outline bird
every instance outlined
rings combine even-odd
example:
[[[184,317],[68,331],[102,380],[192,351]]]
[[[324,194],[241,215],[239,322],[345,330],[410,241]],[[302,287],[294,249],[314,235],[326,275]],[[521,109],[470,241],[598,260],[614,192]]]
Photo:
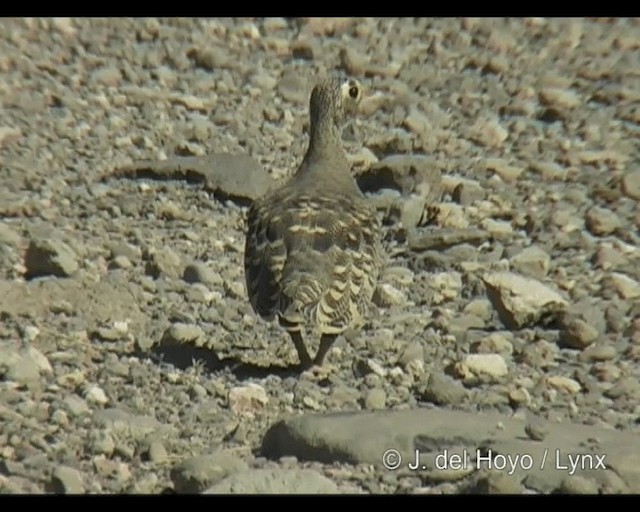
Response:
[[[322,369],[326,356],[337,338],[348,330],[353,332],[364,324],[382,266],[381,225],[375,209],[357,185],[341,141],[341,134],[345,124],[356,111],[363,95],[363,85],[356,79],[342,79],[330,74],[317,81],[311,92],[309,102],[309,136],[307,148],[300,164],[290,178],[252,203],[247,214],[244,262],[247,292],[253,310],[266,321],[278,320],[280,326],[287,331],[297,352],[301,371]],[[315,358],[310,357],[303,334],[310,331],[320,338]]]

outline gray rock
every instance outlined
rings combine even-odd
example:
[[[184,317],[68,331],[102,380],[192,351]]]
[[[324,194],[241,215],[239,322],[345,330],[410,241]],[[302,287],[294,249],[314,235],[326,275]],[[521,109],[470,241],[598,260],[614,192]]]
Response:
[[[168,454],[164,446],[160,440],[154,440],[149,443],[148,450],[148,456],[150,461],[156,464],[160,465],[165,463],[168,459]]]
[[[67,412],[72,416],[77,417],[85,415],[90,413],[90,409],[85,400],[77,395],[73,394],[66,396],[63,400],[63,404]]]
[[[419,398],[438,405],[456,405],[462,402],[467,393],[465,389],[460,382],[441,372],[435,372],[430,374],[425,385],[419,386],[418,391]]]
[[[486,467],[487,462],[477,458],[477,450],[482,447],[481,455],[489,450],[493,455],[528,454],[536,468],[535,472],[517,464],[512,474],[520,478],[527,478],[525,485],[540,492],[550,492],[559,487],[570,470],[568,455],[576,459],[579,455],[584,463],[575,473],[595,480],[600,486],[611,485],[609,473],[615,472],[622,483],[632,492],[640,492],[640,435],[630,431],[620,431],[570,423],[547,423],[548,435],[543,442],[529,440],[524,434],[526,422],[505,415],[463,412],[440,409],[418,409],[414,410],[296,416],[279,421],[270,428],[263,439],[261,450],[265,456],[275,459],[285,456],[294,456],[301,460],[312,460],[328,463],[340,462],[373,464],[383,469],[383,456],[387,464],[400,462],[395,471],[411,473],[407,465],[415,461],[416,448],[420,450],[420,463],[426,467],[422,474],[428,478],[431,472],[438,473],[436,457],[443,456],[445,450],[466,449],[470,467]],[[585,439],[598,439],[597,449],[584,446]],[[595,454],[604,457],[605,471],[599,468]],[[398,451],[389,454],[390,449]]]
[[[477,201],[484,200],[486,196],[486,192],[479,184],[472,182],[462,182],[457,185],[453,191],[452,195],[452,199],[461,205],[468,206]]]
[[[85,491],[82,475],[77,469],[67,466],[60,465],[56,467],[53,471],[50,482],[50,492],[58,494],[83,494]]]
[[[591,478],[586,478],[580,475],[566,476],[555,492],[559,494],[570,494],[574,495],[581,494],[589,494],[593,495],[598,494],[599,490],[597,482]]]
[[[161,343],[164,346],[171,346],[187,344],[192,344],[195,346],[203,346],[206,339],[205,333],[199,326],[195,325],[180,323],[175,323],[166,330],[162,338]]]
[[[34,348],[23,349],[16,347],[14,343],[0,343],[0,374],[4,374],[4,379],[25,385],[33,384],[39,381],[41,373],[45,370],[51,373],[51,368],[45,356]]]
[[[5,245],[5,244],[10,246],[17,247],[21,244],[22,238],[10,225],[5,222],[0,222],[0,244]]]
[[[610,345],[599,344],[595,344],[588,347],[580,354],[578,359],[581,361],[590,362],[600,362],[607,361],[611,360],[615,358],[617,354],[616,348]]]
[[[545,423],[539,420],[531,420],[525,426],[524,430],[529,439],[536,441],[543,441],[547,436],[549,431]]]
[[[102,454],[111,457],[116,448],[115,441],[109,432],[105,430],[95,430],[90,433],[88,446],[92,453],[97,454]]]
[[[180,256],[173,251],[170,247],[164,247],[160,249],[152,248],[146,252],[145,257],[147,260],[145,272],[149,275],[156,279],[163,275],[176,280],[182,273],[182,265]]]
[[[116,438],[120,436],[130,437],[133,440],[141,440],[151,433],[171,430],[172,428],[161,423],[153,417],[133,414],[118,408],[110,408],[95,411],[93,415],[93,422],[95,426],[107,429]]]
[[[474,383],[488,381],[495,382],[499,382],[508,374],[509,370],[506,362],[503,356],[499,354],[470,354],[465,356],[462,360],[454,365],[454,371],[457,376],[467,383]]]
[[[496,471],[489,471],[487,475],[480,478],[477,483],[474,492],[481,494],[499,495],[502,494],[522,494],[523,488],[520,482],[520,477],[515,475],[511,475],[507,472],[494,470]]]
[[[490,239],[490,234],[484,230],[474,229],[445,229],[429,230],[425,232],[409,231],[407,241],[410,249],[417,251],[423,251],[428,250],[441,251],[462,244],[469,244],[477,246]]]
[[[488,297],[505,326],[511,329],[540,324],[545,324],[557,318],[559,314],[565,311],[568,305],[567,301],[555,291],[533,279],[506,272],[496,272],[483,275],[483,281],[487,287]]]
[[[640,298],[640,284],[639,282],[624,274],[616,272],[612,272],[610,276],[606,280],[606,284],[611,288],[624,300]]]
[[[204,189],[222,199],[228,199],[240,204],[245,205],[265,194],[268,189],[273,185],[274,181],[258,161],[245,154],[233,154],[222,153],[202,156],[177,156],[161,161],[142,161],[120,168],[116,174],[128,177],[147,177],[151,176],[157,179],[181,179],[194,183],[200,184],[204,183]]]
[[[291,70],[284,73],[278,84],[277,90],[281,97],[287,101],[296,104],[306,104],[308,101],[308,89],[307,85],[297,72]]]
[[[60,240],[55,238],[36,238],[31,240],[25,255],[26,277],[31,278],[52,275],[58,277],[70,277],[77,271],[79,267],[76,254],[67,244]]]
[[[365,409],[370,410],[381,410],[385,408],[386,404],[386,393],[383,389],[379,388],[374,388],[365,391],[364,396],[363,402]]]
[[[539,280],[545,278],[549,271],[551,259],[549,255],[543,250],[536,246],[532,246],[525,249],[511,258],[510,263],[512,269],[522,274]]]
[[[219,482],[229,475],[238,471],[246,470],[248,466],[245,462],[232,452],[219,451],[215,453],[188,458],[180,463],[172,469],[170,475],[176,492],[181,493],[192,493],[201,492],[211,486]]]
[[[223,280],[220,274],[202,262],[196,262],[189,264],[185,267],[183,275],[183,280],[189,283],[202,283],[206,285],[222,285]]]
[[[623,193],[628,197],[635,200],[640,200],[640,169],[636,167],[635,169],[627,171],[623,176],[621,182],[621,188]]]
[[[593,234],[599,236],[604,236],[612,233],[621,227],[622,223],[619,217],[615,213],[608,209],[597,206],[593,206],[587,213],[585,219],[587,229]]]
[[[384,189],[392,189],[400,191],[403,195],[407,196],[412,193],[417,192],[429,204],[439,201],[442,196],[443,190],[441,171],[435,160],[421,155],[391,155],[373,164],[368,171],[356,177],[361,189],[366,192],[374,192]]]
[[[122,74],[120,68],[116,67],[103,67],[94,71],[91,75],[91,79],[94,83],[110,87],[115,87],[121,82],[122,78]]]
[[[574,349],[583,350],[597,341],[600,335],[598,330],[583,320],[578,318],[571,318],[566,321],[561,338],[564,344],[569,347]]]
[[[239,472],[232,475],[206,490],[204,494],[335,494],[339,492],[335,483],[316,471],[309,469],[285,469],[275,468],[273,469],[252,469]]]

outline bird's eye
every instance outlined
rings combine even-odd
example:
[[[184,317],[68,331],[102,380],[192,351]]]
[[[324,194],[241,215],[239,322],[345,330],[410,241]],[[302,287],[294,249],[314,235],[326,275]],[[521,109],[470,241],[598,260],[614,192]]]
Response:
[[[357,86],[353,85],[349,88],[348,94],[349,92],[349,96],[353,99],[356,99],[359,93],[359,90]]]

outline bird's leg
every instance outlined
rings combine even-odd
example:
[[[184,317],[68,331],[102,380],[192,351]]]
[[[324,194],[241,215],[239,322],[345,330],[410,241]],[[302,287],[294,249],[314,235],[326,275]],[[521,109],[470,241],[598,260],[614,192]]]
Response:
[[[314,366],[322,366],[324,359],[337,337],[337,334],[322,334],[319,347],[316,355],[313,362]]]
[[[290,335],[299,357],[301,369],[305,370],[312,366],[312,362],[305,345],[303,340],[302,335],[300,330],[296,330],[292,331],[288,331]]]

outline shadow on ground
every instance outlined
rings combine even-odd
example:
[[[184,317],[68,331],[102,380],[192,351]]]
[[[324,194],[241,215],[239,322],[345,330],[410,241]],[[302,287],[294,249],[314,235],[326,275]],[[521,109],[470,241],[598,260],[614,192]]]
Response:
[[[267,366],[260,366],[243,362],[233,358],[221,359],[209,349],[185,345],[172,345],[168,346],[160,344],[148,352],[140,352],[136,355],[141,358],[152,357],[173,365],[183,371],[193,365],[195,361],[201,361],[205,370],[209,373],[218,372],[222,370],[228,370],[240,380],[265,378],[269,376],[277,376],[281,378],[298,377],[301,371],[299,365],[285,367],[273,365]]]

